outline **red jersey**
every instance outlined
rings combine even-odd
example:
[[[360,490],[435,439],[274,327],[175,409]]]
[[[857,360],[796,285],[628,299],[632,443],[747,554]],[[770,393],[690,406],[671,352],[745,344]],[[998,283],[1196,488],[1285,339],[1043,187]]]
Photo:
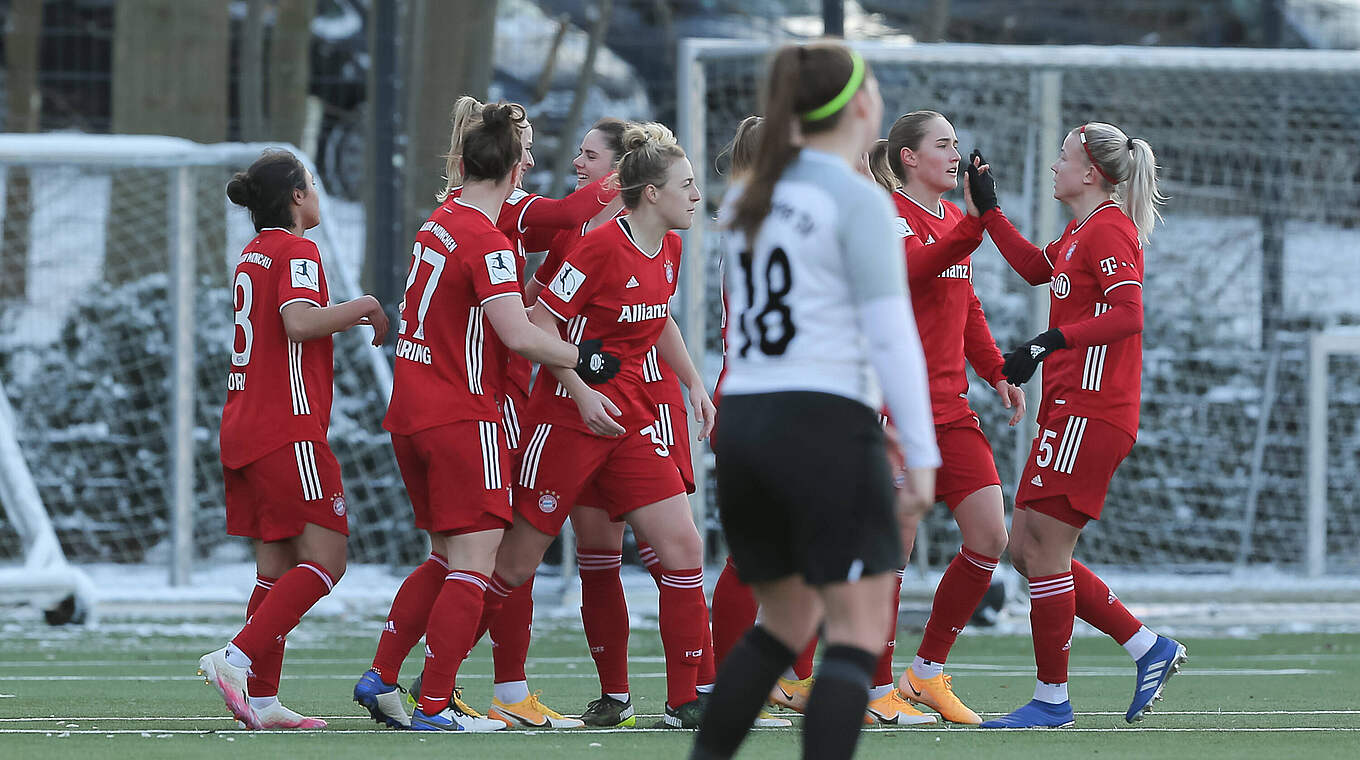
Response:
[[[518,188],[514,189],[503,204],[496,220],[496,226],[507,238],[517,258],[517,272],[524,272],[527,264],[525,237],[532,231],[567,229],[585,222],[614,198],[618,191],[605,188],[603,179],[576,191],[562,200],[555,200]],[[532,374],[532,363],[521,355],[504,348],[494,333],[488,338],[496,342],[506,359],[506,377],[525,394],[529,393]],[[449,197],[460,197],[462,187],[450,191]]]
[[[654,345],[644,358],[643,378],[649,385],[649,392],[658,404],[669,404],[679,407],[684,406],[684,394],[677,375],[660,356]],[[567,254],[586,234],[587,221],[577,228],[559,231],[553,238],[545,259],[535,272],[532,278],[545,288],[559,269]],[[622,208],[613,218],[625,216],[628,209]]]
[[[1144,269],[1143,252],[1135,225],[1112,200],[1105,202],[1084,219],[1070,222],[1061,236],[1041,251],[1022,239],[1010,224],[987,224],[995,242],[1016,271],[1033,284],[1050,284],[1050,328],[1060,328],[1068,348],[1051,353],[1043,363],[1043,398],[1038,417],[1039,424],[1070,415],[1104,420],[1136,439],[1138,429],[1141,379],[1142,284]]]
[[[500,421],[499,402],[504,387],[506,359],[504,346],[497,340],[482,307],[492,299],[521,296],[518,264],[510,243],[485,213],[450,196],[431,216],[417,234],[398,329],[392,397],[383,427],[403,436],[448,423],[469,420]]]
[[[624,219],[617,219],[585,235],[569,253],[539,297],[539,303],[563,321],[560,329],[565,340],[578,343],[587,339],[602,339],[604,349],[620,358],[621,370],[611,381],[593,387],[609,397],[623,414],[616,421],[631,432],[656,421],[658,400],[647,389],[648,357],[669,318],[669,302],[675,292],[681,257],[681,239],[673,232],[667,232],[657,252],[642,251],[635,243]],[[558,382],[538,382],[531,393],[528,417],[536,423],[550,422],[589,432],[574,403]]]
[[[326,442],[333,395],[333,342],[330,336],[300,343],[288,339],[280,312],[288,304],[302,302],[321,307],[329,305],[328,289],[319,252],[314,242],[280,228],[266,228],[244,247],[233,275],[235,321],[227,395],[220,431],[221,460],[225,466],[236,470],[289,443],[301,441]]]
[[[899,234],[903,236],[912,305],[926,361],[935,424],[942,425],[973,415],[967,401],[968,382],[964,359],[993,387],[1001,378],[1003,361],[972,285],[971,253],[981,243],[983,227],[979,218],[966,215],[955,204],[941,200],[938,208],[931,211],[899,189],[891,195],[899,215],[896,223]]]

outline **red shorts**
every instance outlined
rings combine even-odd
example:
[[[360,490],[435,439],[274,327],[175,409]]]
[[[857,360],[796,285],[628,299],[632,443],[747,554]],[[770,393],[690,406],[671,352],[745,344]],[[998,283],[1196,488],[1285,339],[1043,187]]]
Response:
[[[526,443],[522,463],[514,492],[515,511],[544,534],[557,535],[572,506],[586,504],[604,509],[616,520],[633,510],[685,492],[685,485],[672,457],[672,450],[654,424],[618,438],[604,438],[561,425],[539,424]],[[589,488],[593,501],[584,501],[583,496]]]
[[[1039,434],[1034,440],[1016,495],[1016,509],[1032,508],[1076,527],[1083,527],[1088,520],[1099,519],[1109,484],[1118,466],[1132,449],[1134,439],[1123,431],[1101,420],[1072,416],[1053,419],[1042,423]]]
[[[936,477],[936,501],[944,501],[951,510],[956,509],[963,499],[986,486],[1001,485],[995,464],[993,451],[981,428],[976,416],[971,415],[962,419],[936,426],[937,443],[942,457],[942,466],[938,469]]]
[[[416,528],[441,533],[462,534],[509,527],[513,518],[510,501],[510,472],[501,425],[496,422],[471,420],[456,422],[420,431],[410,436],[392,434],[393,449],[413,508]]]
[[[688,418],[683,399],[677,392],[674,398],[658,404],[658,421],[666,446],[670,449],[671,457],[683,481],[686,493],[693,494],[696,490],[694,478],[692,455],[690,446]],[[603,496],[592,483],[582,490],[578,504],[606,508]]]
[[[303,441],[285,445],[238,469],[223,467],[228,534],[270,542],[299,536],[308,522],[348,536],[347,513],[339,464],[326,443]]]

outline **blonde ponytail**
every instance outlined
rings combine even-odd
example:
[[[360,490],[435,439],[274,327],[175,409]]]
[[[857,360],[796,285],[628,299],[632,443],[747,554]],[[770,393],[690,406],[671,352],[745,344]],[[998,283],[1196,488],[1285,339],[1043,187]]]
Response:
[[[1157,165],[1151,146],[1144,140],[1136,138],[1130,140],[1129,170],[1126,178],[1116,190],[1115,199],[1136,226],[1141,244],[1146,243],[1155,224],[1163,220],[1157,206],[1165,203],[1167,199],[1159,190],[1157,182]]]
[[[1128,217],[1133,221],[1138,232],[1140,243],[1146,243],[1156,223],[1163,220],[1156,206],[1165,204],[1167,198],[1158,189],[1156,159],[1150,144],[1145,140],[1129,137],[1119,128],[1105,122],[1090,122],[1076,129],[1084,145],[1087,157],[1101,178],[1104,187]]]
[[[480,121],[484,105],[473,96],[465,95],[458,98],[451,112],[451,130],[449,151],[444,156],[446,163],[445,173],[446,187],[436,194],[437,201],[442,204],[452,191],[463,184],[463,177],[460,165],[462,158],[464,139],[469,129]]]

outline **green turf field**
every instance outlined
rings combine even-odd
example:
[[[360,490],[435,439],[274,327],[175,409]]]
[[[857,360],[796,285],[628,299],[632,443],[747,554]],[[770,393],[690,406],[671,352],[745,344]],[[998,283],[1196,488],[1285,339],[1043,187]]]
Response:
[[[0,632],[0,758],[190,758],[224,756],[267,758],[417,758],[435,742],[448,745],[435,758],[684,758],[692,739],[690,732],[644,728],[655,723],[664,701],[664,667],[655,629],[633,631],[631,672],[640,728],[607,731],[505,732],[486,735],[435,735],[379,730],[349,698],[353,683],[369,663],[381,620],[307,619],[290,638],[281,697],[292,708],[330,721],[327,730],[301,733],[254,733],[236,729],[216,693],[194,674],[198,656],[222,643],[236,629],[234,621],[105,621],[98,629],[50,628],[38,623],[5,623]],[[1072,647],[1072,692],[1078,727],[1059,731],[994,732],[954,727],[882,728],[864,732],[858,757],[1044,758],[1151,757],[1161,758],[1354,757],[1360,746],[1360,635],[1293,634],[1247,639],[1186,639],[1191,662],[1168,686],[1167,698],[1145,722],[1131,728],[1121,719],[1132,690],[1132,667],[1122,650],[1106,639],[1078,638]],[[958,694],[983,715],[1007,712],[1030,699],[1033,661],[1026,637],[972,635],[961,638],[949,666]],[[528,670],[531,688],[543,690],[545,704],[576,714],[599,692],[577,621],[540,624]],[[794,728],[755,731],[741,758],[798,758],[797,715]],[[490,652],[483,643],[459,674],[468,702],[478,707],[490,701]],[[901,660],[909,655],[917,634],[904,633]],[[420,662],[409,658],[402,681],[417,674]]]

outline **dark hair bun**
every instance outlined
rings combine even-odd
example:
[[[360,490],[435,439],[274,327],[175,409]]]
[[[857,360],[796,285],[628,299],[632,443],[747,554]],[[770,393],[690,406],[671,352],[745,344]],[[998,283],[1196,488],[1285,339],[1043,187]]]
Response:
[[[236,172],[228,184],[226,190],[229,200],[236,205],[246,207],[252,207],[256,195],[252,191],[252,183],[246,172]]]

